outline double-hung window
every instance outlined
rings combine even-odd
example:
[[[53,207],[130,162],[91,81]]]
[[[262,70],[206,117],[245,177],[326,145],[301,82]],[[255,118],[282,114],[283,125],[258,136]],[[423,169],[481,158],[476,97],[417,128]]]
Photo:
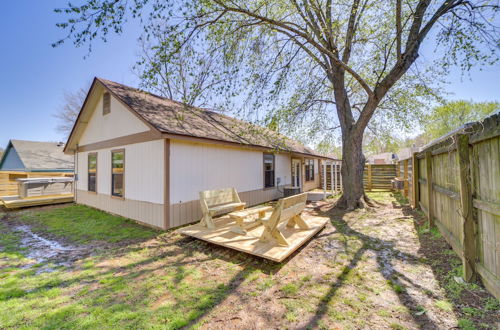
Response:
[[[112,196],[120,197],[124,197],[124,178],[125,152],[122,148],[121,150],[116,150],[112,151],[112,164],[111,192]]]
[[[306,159],[305,162],[305,180],[308,181],[313,181],[314,179],[314,160],[312,159]]]
[[[96,182],[97,176],[97,153],[89,153],[88,156],[88,191],[92,192],[96,192],[96,186],[97,180]]]
[[[275,158],[273,154],[264,154],[264,186],[265,188],[274,187],[275,185]]]

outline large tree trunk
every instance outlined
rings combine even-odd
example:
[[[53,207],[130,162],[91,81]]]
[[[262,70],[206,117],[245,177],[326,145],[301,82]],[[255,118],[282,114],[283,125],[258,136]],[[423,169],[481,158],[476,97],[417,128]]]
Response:
[[[343,194],[337,202],[335,207],[351,210],[361,207],[364,207],[366,204],[371,205],[371,203],[364,194],[363,177],[365,158],[362,151],[362,134],[357,134],[347,129],[343,134],[342,163],[341,173],[342,175],[342,184]]]

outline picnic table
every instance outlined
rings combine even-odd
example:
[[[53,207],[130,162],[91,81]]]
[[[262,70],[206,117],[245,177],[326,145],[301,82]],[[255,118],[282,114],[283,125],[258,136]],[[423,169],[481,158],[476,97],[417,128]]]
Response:
[[[246,219],[252,217],[250,216],[258,215],[258,218],[264,218],[267,211],[270,211],[274,208],[271,206],[261,206],[242,210],[236,211],[229,213],[230,218],[234,220],[237,224],[229,230],[235,233],[243,235],[246,235],[247,230],[261,224],[261,222],[256,219],[249,223],[245,223]]]

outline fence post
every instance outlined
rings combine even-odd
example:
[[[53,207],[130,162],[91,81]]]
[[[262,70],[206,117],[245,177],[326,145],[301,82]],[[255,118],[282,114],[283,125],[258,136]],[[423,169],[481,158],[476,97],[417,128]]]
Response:
[[[372,189],[372,170],[371,165],[372,164],[368,163],[368,183],[367,187],[370,192]]]
[[[428,207],[428,220],[429,226],[430,228],[434,227],[433,205],[432,198],[433,193],[432,180],[432,155],[430,151],[426,151],[428,152],[425,152],[426,166],[427,178],[427,185]]]
[[[463,236],[462,247],[463,245],[463,276],[466,281],[474,280],[475,276],[476,250],[476,233],[473,215],[473,199],[471,185],[471,167],[469,155],[469,135],[465,134],[457,134],[457,148],[458,162],[460,174],[459,176],[461,209],[460,214],[462,222]]]
[[[412,168],[413,176],[412,174],[413,199],[412,197],[413,203],[413,208],[415,208],[419,207],[419,161],[417,157],[417,153],[413,153],[412,158]]]

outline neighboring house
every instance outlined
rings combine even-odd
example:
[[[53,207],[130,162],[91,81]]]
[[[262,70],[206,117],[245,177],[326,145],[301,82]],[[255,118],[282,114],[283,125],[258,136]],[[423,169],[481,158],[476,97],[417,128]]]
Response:
[[[64,143],[58,142],[45,142],[16,140],[10,140],[4,153],[0,160],[0,171],[36,172],[73,172],[73,157],[63,153]]]
[[[241,198],[249,206],[258,204],[281,197],[285,186],[299,186],[303,192],[320,186],[319,166],[322,159],[329,159],[294,141],[267,129],[214,112],[193,107],[103,79],[95,78],[65,147],[65,152],[75,156],[77,179],[75,195],[76,202],[130,218],[152,226],[165,229],[196,221],[202,218],[198,200],[200,191],[232,187],[236,188]]]
[[[397,160],[397,156],[393,153],[388,152],[386,153],[382,153],[375,155],[371,155],[366,158],[366,162],[370,164],[392,164]]]
[[[411,158],[413,155],[413,153],[421,151],[420,150],[420,148],[414,145],[411,147],[402,148],[402,149],[398,151],[397,156],[397,160],[400,161]]]

